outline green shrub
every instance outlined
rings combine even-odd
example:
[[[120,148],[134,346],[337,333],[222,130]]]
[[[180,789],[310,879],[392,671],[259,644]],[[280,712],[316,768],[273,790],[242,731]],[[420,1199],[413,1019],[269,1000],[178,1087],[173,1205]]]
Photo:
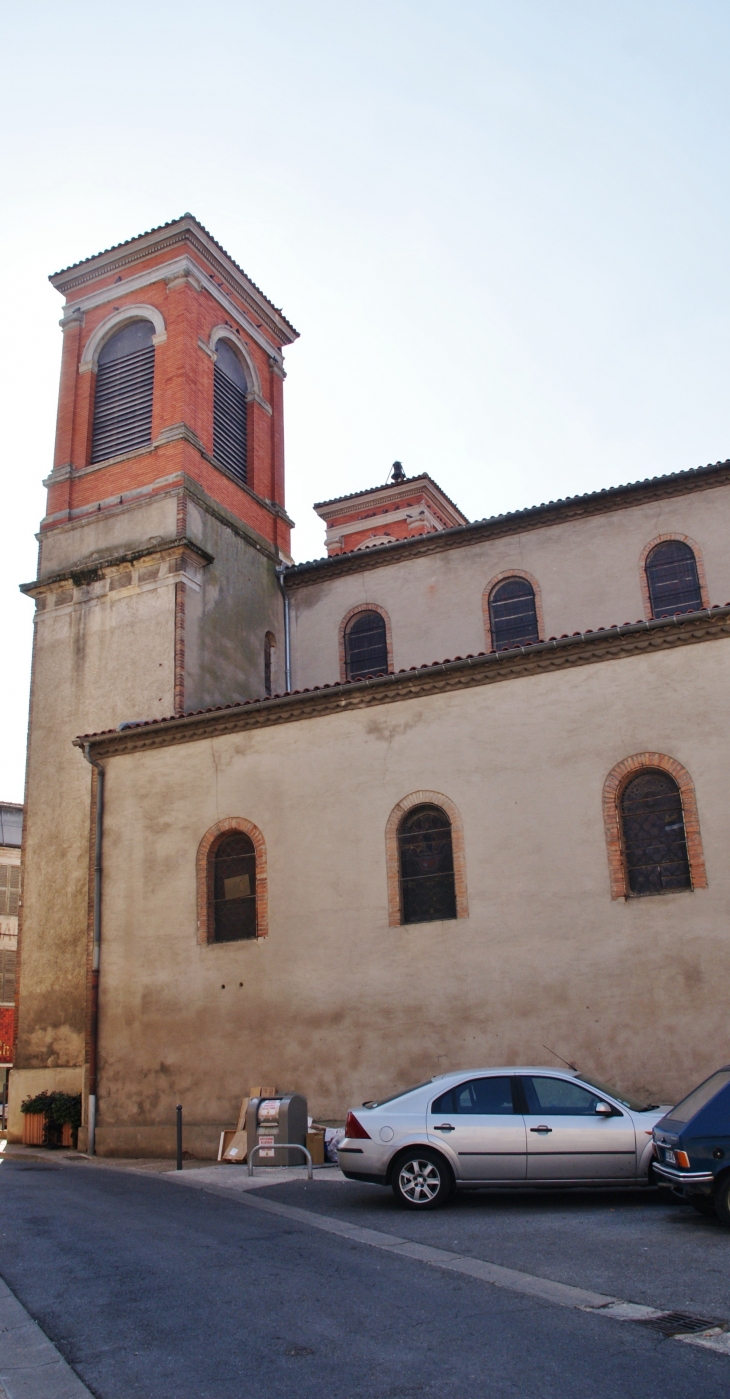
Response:
[[[81,1124],[81,1095],[64,1093],[59,1091],[49,1092],[45,1089],[42,1093],[26,1098],[21,1105],[21,1111],[25,1114],[43,1115],[45,1119],[43,1145],[50,1147],[61,1146],[62,1126],[67,1123],[71,1126],[73,1143],[76,1147],[78,1129]]]

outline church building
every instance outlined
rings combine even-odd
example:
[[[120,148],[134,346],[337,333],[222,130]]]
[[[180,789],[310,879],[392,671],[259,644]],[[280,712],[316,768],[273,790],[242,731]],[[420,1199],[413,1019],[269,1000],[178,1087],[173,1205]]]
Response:
[[[433,479],[395,463],[381,486],[314,506],[325,527],[325,557],[294,566],[285,498],[283,414],[284,352],[298,331],[197,221],[190,214],[58,272],[50,281],[65,299],[57,438],[35,579],[21,586],[36,607],[8,1128],[21,1136],[21,1100],[46,1088],[83,1094],[82,1148],[117,1157],[171,1154],[177,1102],[184,1105],[187,1149],[211,1157],[252,1082],[306,1093],[311,1115],[335,1121],[351,1106],[457,1068],[566,1061],[653,1102],[670,1102],[730,1056],[725,984],[730,978],[730,756],[727,743],[730,641],[730,460],[470,522]]]

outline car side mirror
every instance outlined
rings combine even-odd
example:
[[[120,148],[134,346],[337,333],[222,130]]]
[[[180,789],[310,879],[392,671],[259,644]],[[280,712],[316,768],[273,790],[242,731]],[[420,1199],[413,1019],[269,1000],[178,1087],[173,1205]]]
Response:
[[[596,1104],[595,1113],[603,1117],[607,1117],[613,1115],[613,1111],[609,1104],[600,1101]]]

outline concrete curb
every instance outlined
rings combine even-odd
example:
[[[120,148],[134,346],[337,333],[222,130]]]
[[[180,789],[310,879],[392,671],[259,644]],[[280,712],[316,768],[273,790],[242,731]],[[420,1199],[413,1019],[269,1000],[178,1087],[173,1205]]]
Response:
[[[10,1399],[92,1399],[91,1393],[63,1358],[57,1349],[18,1300],[4,1281],[0,1279],[0,1392]]]

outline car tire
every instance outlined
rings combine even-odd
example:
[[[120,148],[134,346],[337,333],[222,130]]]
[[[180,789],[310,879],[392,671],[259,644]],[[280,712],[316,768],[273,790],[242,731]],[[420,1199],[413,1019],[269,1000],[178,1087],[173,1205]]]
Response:
[[[717,1218],[717,1212],[711,1196],[699,1194],[694,1194],[687,1197],[688,1202],[697,1212],[706,1217]]]
[[[391,1184],[396,1199],[403,1207],[416,1210],[434,1209],[446,1203],[453,1190],[454,1178],[450,1168],[439,1152],[423,1147],[415,1147],[399,1156],[392,1167]]]
[[[712,1199],[715,1211],[721,1222],[727,1226],[730,1226],[730,1174],[725,1174],[716,1184]]]

